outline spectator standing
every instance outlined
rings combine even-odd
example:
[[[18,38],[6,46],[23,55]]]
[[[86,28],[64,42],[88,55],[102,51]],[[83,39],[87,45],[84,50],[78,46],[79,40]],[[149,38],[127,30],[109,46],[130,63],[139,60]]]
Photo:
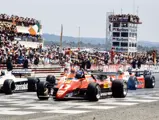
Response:
[[[80,69],[85,69],[86,63],[84,59],[83,59],[81,63]]]
[[[141,67],[141,58],[139,58],[137,62],[137,66],[139,70]]]
[[[136,67],[136,61],[137,60],[133,59],[132,64],[132,68],[135,69]]]
[[[8,71],[12,71],[13,69],[13,67],[12,62],[10,57],[9,56],[6,62],[7,69]]]
[[[29,62],[27,57],[25,57],[23,64],[23,68],[26,69],[28,69]]]
[[[91,67],[91,63],[89,59],[87,59],[86,64],[86,69],[90,69]]]
[[[34,65],[38,66],[39,62],[39,58],[36,56],[34,61]]]

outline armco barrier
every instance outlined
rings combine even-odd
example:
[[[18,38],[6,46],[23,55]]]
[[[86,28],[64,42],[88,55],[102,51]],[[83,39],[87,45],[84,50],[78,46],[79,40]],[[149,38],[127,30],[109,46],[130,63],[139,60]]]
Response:
[[[144,70],[149,70],[153,72],[154,73],[159,73],[159,65],[157,64],[158,65],[154,65],[150,64],[152,65],[148,64],[146,65],[141,65],[141,69]]]
[[[99,65],[101,66],[92,65],[91,69],[94,70],[103,70],[105,72],[118,72],[116,71],[120,69],[118,68],[121,68],[125,71],[130,67],[132,66],[129,64],[124,65],[120,64],[112,64],[110,65]],[[144,65],[141,65],[140,71],[141,70],[149,70],[153,72],[154,73],[159,73],[159,64],[157,65],[148,64]]]
[[[124,65],[120,64],[112,64],[110,65],[102,65],[98,66],[96,65],[92,65],[91,69],[94,70],[103,70],[105,72],[117,72],[119,69],[120,68],[124,70],[124,71],[128,69],[128,68],[132,66],[128,64]]]
[[[59,71],[63,71],[63,68],[66,66],[62,66],[55,64],[57,65],[48,65],[42,66],[44,65],[34,66],[29,66],[29,70],[30,68],[33,72],[38,73],[59,73]],[[92,70],[103,70],[105,72],[115,72],[120,68],[121,68],[125,71],[126,70],[130,67],[132,66],[129,64],[118,64],[102,65],[98,65],[92,64],[91,69]],[[141,68],[139,69],[144,70],[149,70],[155,73],[159,73],[159,64],[155,65],[149,64],[144,64],[146,65],[141,65]],[[15,65],[13,66],[17,66],[13,68],[15,69],[23,69],[22,65]],[[6,69],[6,65],[2,64],[0,64],[0,69],[3,70],[1,69]]]
[[[46,66],[41,65],[37,66],[29,66],[28,70],[32,70],[32,72],[36,73],[34,74],[45,73],[58,73],[62,70],[63,66],[57,65],[48,65]],[[24,70],[22,66],[23,65],[12,65],[16,67],[13,67],[14,70],[20,70],[18,71],[23,70]],[[0,65],[0,69],[2,70],[7,68],[6,67],[5,65]]]

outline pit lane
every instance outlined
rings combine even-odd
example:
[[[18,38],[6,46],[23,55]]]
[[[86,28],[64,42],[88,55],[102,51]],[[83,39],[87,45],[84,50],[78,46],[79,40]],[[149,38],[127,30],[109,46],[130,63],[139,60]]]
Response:
[[[105,118],[107,118],[113,120],[119,119],[118,120],[127,118],[129,120],[137,120],[138,118],[146,120],[148,116],[148,118],[155,116],[154,120],[158,120],[159,116],[154,113],[159,112],[158,108],[159,104],[159,84],[158,80],[159,78],[159,74],[155,74],[156,80],[156,85],[154,89],[141,89],[134,91],[129,91],[128,95],[126,99],[118,99],[110,98],[102,99],[98,102],[90,102],[83,100],[79,100],[57,101],[53,101],[50,97],[49,101],[39,101],[36,96],[36,93],[16,93],[10,96],[7,96],[3,94],[0,94],[0,120],[34,120],[63,120],[61,119],[68,120],[96,120],[105,120]]]

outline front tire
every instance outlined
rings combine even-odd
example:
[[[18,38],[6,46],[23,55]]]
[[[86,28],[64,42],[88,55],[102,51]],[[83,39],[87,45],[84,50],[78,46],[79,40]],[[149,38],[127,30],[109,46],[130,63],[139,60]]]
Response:
[[[155,77],[151,75],[146,75],[145,78],[145,88],[154,88],[155,86]]]
[[[37,96],[39,99],[40,100],[48,100],[49,98],[49,88],[48,87],[49,83],[46,81],[40,81],[37,85]]]

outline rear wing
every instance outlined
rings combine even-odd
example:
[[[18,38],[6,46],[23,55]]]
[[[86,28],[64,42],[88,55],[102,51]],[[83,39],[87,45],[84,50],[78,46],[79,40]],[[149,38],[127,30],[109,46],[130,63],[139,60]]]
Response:
[[[24,74],[33,73],[32,70],[28,70],[27,68],[27,70],[23,69],[18,69],[20,70],[12,70],[12,74]]]
[[[149,70],[132,70],[128,73],[134,73],[138,75],[140,74],[141,75],[147,75],[153,73],[155,73]]]
[[[13,69],[12,74],[16,76],[21,76],[19,77],[23,76],[27,76],[25,75],[30,76],[35,73],[31,70],[27,69],[18,69],[20,70],[16,69],[18,70],[14,70]]]

